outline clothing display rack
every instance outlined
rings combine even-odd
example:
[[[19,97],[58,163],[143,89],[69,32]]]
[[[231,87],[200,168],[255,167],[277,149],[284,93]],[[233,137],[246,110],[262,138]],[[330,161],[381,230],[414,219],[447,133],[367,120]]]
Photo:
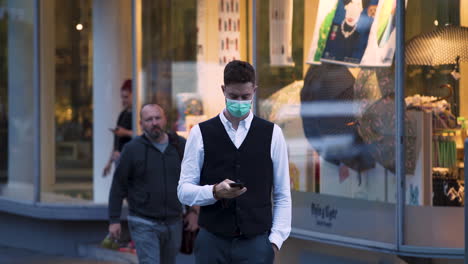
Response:
[[[446,132],[434,132],[432,139],[432,161],[433,167],[437,167],[452,168],[456,166],[457,162],[457,153],[455,137],[455,132],[450,131]]]
[[[464,181],[458,179],[458,176],[449,170],[440,168],[434,168],[434,171],[432,175],[433,179],[433,206],[464,206]]]

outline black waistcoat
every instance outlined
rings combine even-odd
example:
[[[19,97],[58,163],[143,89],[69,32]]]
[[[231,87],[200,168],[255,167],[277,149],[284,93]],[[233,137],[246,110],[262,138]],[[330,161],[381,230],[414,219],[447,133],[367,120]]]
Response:
[[[246,138],[238,149],[231,140],[224,127],[219,116],[199,124],[204,146],[204,161],[201,172],[200,185],[211,185],[221,182],[226,179],[237,180],[243,182],[248,191],[235,199],[227,199],[208,206],[202,206],[199,219],[199,224],[210,232],[221,234],[230,235],[239,231],[248,236],[268,232],[272,225],[272,213],[271,196],[273,181],[273,164],[271,158],[271,144],[274,124],[254,116]]]

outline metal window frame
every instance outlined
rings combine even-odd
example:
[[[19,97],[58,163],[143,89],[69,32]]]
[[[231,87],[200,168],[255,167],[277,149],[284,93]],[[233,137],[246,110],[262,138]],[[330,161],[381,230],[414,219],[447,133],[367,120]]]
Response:
[[[404,78],[405,58],[404,60],[405,52],[404,42],[405,40],[405,0],[397,0],[396,23],[396,40],[395,63],[395,97],[396,119],[396,131],[395,136],[396,146],[396,162],[397,190],[397,204],[395,218],[396,216],[397,229],[395,235],[395,239],[397,251],[400,251],[403,245],[404,237],[404,227],[403,225],[405,217],[405,189],[405,161],[404,118],[405,110],[404,93],[405,87]]]
[[[251,23],[252,31],[252,51],[251,49],[252,57],[252,65],[256,70],[257,68],[257,1],[255,0],[251,0],[251,7],[250,9],[252,13],[252,19]],[[253,112],[256,116],[258,113],[258,98],[256,94],[255,93],[255,98],[253,101]],[[257,86],[258,84],[258,72],[256,78]],[[248,24],[247,27],[249,26]]]
[[[465,200],[464,210],[464,214],[465,218],[464,221],[464,247],[464,252],[463,252],[465,256],[464,261],[465,264],[468,264],[468,259],[466,255],[468,251],[468,245],[467,241],[468,233],[468,223],[467,219],[468,211],[468,206],[466,205],[466,201],[467,195],[465,190],[464,200]],[[467,178],[468,180],[468,169],[465,168],[468,168],[468,139],[465,139],[464,146],[464,174],[465,182]]]
[[[34,27],[33,45],[34,55],[33,75],[34,113],[34,121],[33,121],[35,130],[33,131],[34,137],[33,149],[34,160],[33,158],[34,166],[34,190],[33,203],[39,203],[41,199],[41,115],[41,78],[40,59],[41,61],[40,52],[40,26],[41,28],[40,19],[40,0],[34,0]]]
[[[140,118],[139,113],[139,109],[141,102],[141,98],[142,84],[139,77],[138,67],[139,63],[138,56],[138,45],[139,43],[137,30],[138,24],[139,26],[137,19],[141,18],[137,13],[142,4],[142,0],[132,0],[131,5],[132,40],[131,39],[132,45],[131,51],[132,53],[132,80],[133,84],[132,111],[132,115],[133,135],[137,136],[140,131],[139,128],[139,122]]]

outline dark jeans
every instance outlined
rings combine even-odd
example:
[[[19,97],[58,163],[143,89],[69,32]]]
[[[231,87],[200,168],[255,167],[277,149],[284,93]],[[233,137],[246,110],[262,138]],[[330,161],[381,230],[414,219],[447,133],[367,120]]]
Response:
[[[131,235],[136,247],[138,259],[140,264],[175,264],[176,255],[177,255],[180,249],[182,236],[182,220],[179,220],[173,223],[167,223],[151,221],[133,216],[129,216],[128,219],[129,227]]]
[[[207,231],[206,229],[201,229],[197,237],[195,243],[194,251],[197,264],[272,264],[274,260],[274,253],[273,248],[268,238],[268,234],[264,234],[251,237],[246,237],[242,236],[238,237],[227,237],[216,235]]]

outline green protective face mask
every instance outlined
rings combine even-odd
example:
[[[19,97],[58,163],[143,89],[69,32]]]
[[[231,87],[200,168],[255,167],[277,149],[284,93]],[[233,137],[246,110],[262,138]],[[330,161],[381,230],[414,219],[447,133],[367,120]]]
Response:
[[[251,108],[252,100],[242,100],[244,101],[238,100],[233,100],[226,98],[226,103],[227,109],[232,115],[236,117],[240,117],[244,116],[249,112]]]

